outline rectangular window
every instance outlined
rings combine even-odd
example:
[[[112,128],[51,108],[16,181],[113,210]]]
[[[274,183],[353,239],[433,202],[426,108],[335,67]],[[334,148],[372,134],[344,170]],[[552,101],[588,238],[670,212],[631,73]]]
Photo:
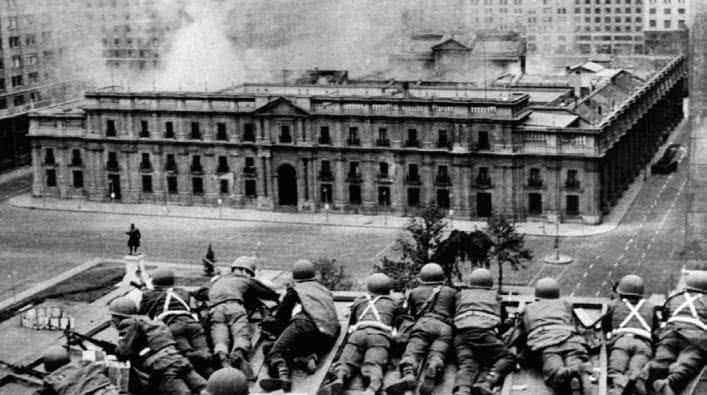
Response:
[[[488,167],[479,167],[478,170],[477,177],[476,181],[478,186],[490,186],[491,182],[489,174]]]
[[[386,207],[390,206],[390,200],[391,202],[390,193],[390,188],[386,186],[380,186],[382,187],[378,187],[378,204]]]
[[[142,178],[142,192],[145,193],[151,193],[153,192],[152,183],[152,176],[150,175],[143,175]]]
[[[47,187],[56,187],[56,173],[55,169],[47,169],[45,173],[46,175],[46,183]]]
[[[360,174],[359,163],[355,161],[353,161],[349,163],[349,169],[348,178],[351,179],[358,179],[360,178]]]
[[[407,205],[411,207],[418,207],[420,204],[420,189],[418,188],[408,188],[407,191]]]
[[[487,131],[480,131],[478,134],[478,149],[481,150],[486,150],[490,149],[489,134]]]
[[[322,160],[319,174],[319,178],[323,180],[331,180],[333,179],[333,175],[331,171],[330,162],[329,160]]]
[[[439,208],[445,209],[449,209],[450,207],[450,193],[448,189],[438,189],[437,192],[437,204]]]
[[[175,176],[168,176],[167,179],[168,194],[177,194],[178,192],[178,188],[177,177]]]
[[[23,86],[24,85],[23,80],[23,76],[21,75],[11,76],[11,82],[13,87]]]
[[[152,171],[152,167],[149,153],[142,153],[141,157],[140,169],[143,171]]]
[[[244,172],[246,176],[256,176],[255,159],[252,157],[246,157],[245,160],[245,167]]]
[[[244,126],[243,141],[255,142],[255,137],[254,124],[250,123],[245,123]]]
[[[18,36],[10,36],[8,42],[10,48],[18,48],[20,45],[20,37]]]
[[[107,119],[109,120],[106,120],[106,136],[109,137],[115,137],[117,133],[116,134],[115,120],[111,119]]]
[[[73,187],[77,189],[82,189],[84,186],[83,176],[83,172],[81,171],[74,171],[72,172],[73,178]]]
[[[405,145],[408,147],[419,147],[419,142],[417,136],[417,130],[415,129],[408,129],[407,134],[407,139]]]
[[[192,177],[192,191],[194,195],[202,195],[203,193],[203,178],[201,177]]]
[[[357,127],[350,127],[349,130],[349,136],[347,141],[348,145],[352,145],[356,146],[360,145],[360,140],[359,136],[358,129]]]
[[[576,170],[571,169],[567,171],[567,177],[565,185],[566,188],[571,189],[577,189],[581,186],[580,185],[578,177],[578,171]]]
[[[195,154],[192,158],[191,171],[193,173],[202,173],[203,169],[202,165],[200,161],[200,156]]]
[[[165,170],[169,172],[177,172],[178,169],[177,166],[174,154],[168,154],[167,153]]]
[[[53,165],[56,163],[54,153],[52,148],[46,148],[45,151],[45,155],[44,164],[47,165]]]
[[[539,193],[528,193],[528,213],[532,215],[537,215],[542,214],[542,195]]]
[[[326,203],[331,204],[333,201],[333,189],[331,184],[321,184],[320,189],[320,199],[321,203]]]
[[[528,182],[528,186],[533,187],[541,187],[543,183],[540,174],[540,169],[538,168],[531,168],[529,173]]]
[[[385,128],[379,128],[378,131],[378,137],[376,143],[377,146],[389,146],[390,144],[388,137],[387,129]]]
[[[419,169],[417,164],[408,164],[407,182],[410,183],[418,183],[420,182]]]
[[[331,144],[331,140],[329,128],[328,126],[321,126],[320,129],[319,144]]]
[[[389,166],[387,162],[380,162],[379,165],[379,177],[384,178],[388,178],[389,176],[388,172],[389,170]]]
[[[115,171],[119,170],[119,166],[117,158],[117,152],[108,152],[107,170],[111,171]]]
[[[217,140],[223,141],[227,141],[228,139],[226,125],[225,123],[221,122],[217,123]]]
[[[200,127],[199,122],[191,122],[191,131],[190,138],[193,139],[200,140],[201,138]]]
[[[257,197],[256,182],[256,180],[252,179],[246,179],[245,182],[245,196],[249,198],[253,198]]]
[[[361,186],[357,184],[351,184],[348,189],[349,191],[349,203],[353,205],[360,205],[361,203]]]
[[[174,125],[172,121],[169,121],[165,122],[165,138],[175,138]]]
[[[218,162],[217,173],[225,173],[229,172],[229,168],[227,156],[219,156],[218,158]]]
[[[579,215],[579,196],[575,195],[567,195],[566,198],[566,211],[567,215],[574,216]]]
[[[141,120],[140,123],[141,127],[139,137],[144,138],[148,138],[149,136],[149,126],[148,121],[145,120]]]
[[[292,137],[290,131],[290,127],[287,125],[281,125],[280,128],[280,134],[279,139],[280,143],[292,143]]]
[[[449,142],[447,130],[441,128],[438,132],[438,136],[437,147],[440,148],[450,148],[450,142]]]
[[[228,195],[229,193],[229,181],[224,179],[220,180],[220,194],[223,195]]]
[[[73,149],[72,152],[71,165],[74,166],[82,166],[81,150],[77,149]]]

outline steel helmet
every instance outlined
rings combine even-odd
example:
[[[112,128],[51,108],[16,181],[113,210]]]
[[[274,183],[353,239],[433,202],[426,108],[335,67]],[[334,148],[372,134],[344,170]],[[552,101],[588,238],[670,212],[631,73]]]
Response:
[[[389,294],[393,287],[393,283],[392,279],[388,276],[382,273],[374,273],[368,277],[367,282],[367,288],[370,293],[378,294],[382,295]]]
[[[231,270],[239,269],[247,272],[254,277],[256,268],[257,258],[253,256],[240,256],[234,260],[234,261],[231,265]]]
[[[137,306],[135,302],[131,299],[125,296],[114,299],[110,304],[109,309],[111,315],[122,317],[130,317],[137,314]]]
[[[644,284],[643,279],[639,276],[634,274],[630,274],[621,278],[617,287],[617,293],[621,296],[625,296],[644,297]]]
[[[70,357],[68,352],[66,348],[62,346],[51,346],[44,352],[43,359],[44,367],[47,372],[52,372],[62,366],[70,362]]]
[[[693,271],[686,275],[685,280],[685,288],[692,291],[704,293],[707,292],[707,271],[701,270],[696,270],[698,271]]]
[[[314,279],[315,275],[315,268],[312,262],[306,259],[302,259],[295,262],[293,266],[292,273],[293,279],[302,281],[306,280],[310,280]]]
[[[419,274],[420,282],[424,284],[436,284],[444,282],[445,278],[444,272],[442,268],[439,264],[435,263],[426,263],[421,269]]]
[[[153,273],[151,277],[152,277],[152,282],[154,286],[165,287],[172,287],[175,283],[175,275],[172,269],[160,268]]]
[[[249,393],[247,377],[241,371],[230,367],[226,367],[215,371],[209,378],[206,385],[206,390],[209,395],[245,395]]]
[[[493,280],[491,272],[487,269],[483,268],[480,268],[473,270],[469,277],[469,284],[470,288],[485,289],[491,289],[493,286]]]
[[[536,283],[535,290],[535,297],[542,299],[558,299],[560,296],[560,287],[558,282],[554,278],[546,277],[541,279]]]

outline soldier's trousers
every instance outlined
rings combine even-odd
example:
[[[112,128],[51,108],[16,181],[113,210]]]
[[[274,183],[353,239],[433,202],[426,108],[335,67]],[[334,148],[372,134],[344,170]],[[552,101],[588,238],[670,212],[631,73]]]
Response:
[[[546,384],[555,389],[561,388],[565,386],[569,377],[566,373],[568,368],[570,370],[578,369],[579,366],[588,361],[588,357],[585,345],[575,340],[570,339],[557,345],[544,348],[541,352],[543,378]]]
[[[383,380],[384,368],[388,361],[389,353],[391,342],[390,334],[380,329],[372,328],[360,328],[349,335],[348,340],[338,360],[333,367],[334,373],[338,376],[342,376],[347,379],[351,377],[353,373],[359,370],[364,380],[368,382],[371,387],[377,390],[382,386]]]
[[[453,336],[453,330],[452,326],[441,320],[430,317],[421,317],[415,324],[411,332],[409,340],[404,353],[400,362],[401,367],[407,365],[416,370],[420,363],[427,357],[428,363],[444,364]]]
[[[454,344],[458,367],[454,388],[470,387],[476,382],[482,368],[488,369],[489,373],[494,372],[497,376],[499,381],[512,371],[515,365],[514,355],[510,352],[495,330],[489,329],[459,329],[454,337]]]
[[[197,371],[203,374],[209,371],[212,357],[204,330],[200,323],[190,316],[180,315],[168,320],[168,326],[176,342],[176,348],[189,359]]]
[[[662,338],[656,349],[654,358],[652,362],[652,370],[657,371],[659,376],[667,378],[670,387],[676,392],[681,391],[700,372],[707,362],[707,353],[703,350],[689,342],[688,340],[676,333],[666,335]]]
[[[314,354],[323,354],[329,352],[335,343],[337,339],[328,335],[321,333],[312,320],[303,315],[298,315],[290,321],[273,345],[268,354],[267,361],[270,368],[275,368],[278,364],[283,363],[290,365],[294,358],[308,356]]]
[[[228,353],[231,351],[240,350],[244,351],[246,355],[250,353],[252,347],[251,340],[252,333],[245,308],[240,302],[234,301],[228,301],[217,305],[211,308],[209,316],[211,331],[211,336],[215,353]]]
[[[193,393],[200,393],[206,386],[206,380],[196,372],[188,360],[184,357],[174,348],[170,346],[158,352],[154,355],[148,358],[146,365],[149,369],[151,385],[160,395],[170,395],[174,394],[183,395],[189,395]]]
[[[650,359],[652,354],[652,346],[650,341],[640,337],[629,335],[621,335],[612,342],[609,347],[608,374],[609,378],[613,378],[620,375],[633,376],[638,376],[642,369]]]

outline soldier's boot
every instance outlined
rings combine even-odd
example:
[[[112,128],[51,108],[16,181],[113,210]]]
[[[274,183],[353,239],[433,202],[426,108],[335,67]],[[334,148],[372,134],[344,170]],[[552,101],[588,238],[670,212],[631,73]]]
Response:
[[[499,379],[498,375],[494,372],[489,372],[484,378],[483,380],[473,385],[472,387],[478,395],[493,395],[497,393],[493,390],[499,385]]]
[[[646,381],[648,377],[648,371],[631,372],[626,378],[626,382],[620,395],[647,395]]]
[[[336,375],[333,381],[321,387],[317,394],[318,395],[342,395],[344,391],[344,387],[346,378],[346,374],[342,372],[336,372]]]
[[[653,383],[653,390],[654,390],[656,394],[665,395],[675,395],[675,393],[670,386],[669,381],[666,379],[658,379],[660,380],[655,380]]]
[[[228,356],[226,352],[220,351],[219,350],[216,354],[216,359],[218,364],[223,368],[232,367]]]
[[[248,380],[249,381],[255,381],[255,375],[250,363],[247,357],[247,353],[241,349],[237,349],[232,352],[229,357],[230,365],[235,368],[241,370]]]
[[[299,366],[309,374],[313,374],[316,372],[318,365],[318,358],[316,354],[312,354],[305,357],[298,357],[294,358],[293,363],[298,366]]]
[[[289,368],[285,361],[280,361],[275,364],[275,369],[277,373],[277,377],[266,378],[261,380],[259,384],[262,389],[267,392],[272,392],[280,389],[284,392],[290,392],[291,388],[290,373]]]
[[[369,381],[367,388],[362,392],[362,395],[377,395],[381,391],[383,384],[381,379],[379,378],[371,378]]]
[[[402,366],[402,375],[401,379],[397,381],[392,383],[385,388],[385,392],[389,395],[403,395],[407,391],[413,391],[417,383],[415,368],[411,364],[406,364]]]
[[[423,373],[422,381],[419,390],[420,395],[430,395],[434,389],[440,372],[443,367],[442,361],[436,360],[429,361],[425,370]]]
[[[472,395],[472,391],[471,387],[463,385],[462,386],[458,386],[453,389],[453,395]]]

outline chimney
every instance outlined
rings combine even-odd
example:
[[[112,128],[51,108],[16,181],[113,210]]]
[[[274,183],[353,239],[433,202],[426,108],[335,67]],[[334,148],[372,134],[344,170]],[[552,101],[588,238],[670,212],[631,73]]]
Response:
[[[573,88],[575,97],[582,97],[581,93],[582,81],[582,77],[578,70],[576,72],[569,75],[569,85]]]

